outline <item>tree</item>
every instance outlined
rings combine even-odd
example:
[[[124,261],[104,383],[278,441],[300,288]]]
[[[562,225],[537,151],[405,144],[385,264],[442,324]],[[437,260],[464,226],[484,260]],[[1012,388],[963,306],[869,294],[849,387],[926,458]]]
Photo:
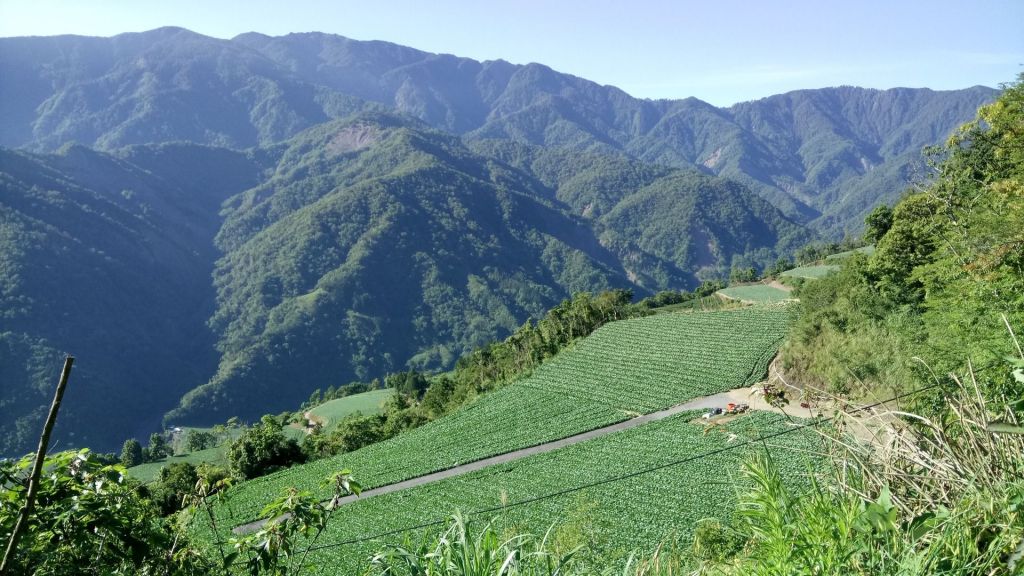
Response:
[[[733,267],[730,276],[730,282],[734,283],[751,282],[755,281],[757,278],[757,272],[755,268],[751,267]]]
[[[260,423],[244,431],[231,445],[228,452],[229,468],[233,476],[242,479],[248,479],[260,476],[305,460],[304,455],[296,440],[285,437],[280,423],[271,415],[264,415]]]
[[[385,417],[381,415],[374,415],[366,416],[356,413],[343,419],[336,430],[331,434],[330,441],[334,453],[349,452],[384,439],[383,427],[386,421]]]
[[[876,207],[865,219],[865,226],[864,239],[871,243],[876,243],[886,234],[893,224],[893,210],[888,206],[883,204]]]
[[[217,436],[215,432],[195,429],[190,429],[186,439],[185,448],[190,452],[202,450],[213,447],[217,444]]]
[[[152,490],[152,500],[158,507],[162,515],[166,516],[181,509],[186,496],[192,493],[199,478],[196,469],[190,462],[175,462],[161,469],[160,473],[159,482]]]
[[[703,297],[708,296],[726,287],[723,281],[717,280],[705,280],[694,290],[694,294],[698,297]]]
[[[418,400],[431,384],[423,374],[415,370],[411,370],[407,372],[401,372],[388,375],[385,379],[385,387],[394,388],[399,394]]]
[[[155,432],[151,434],[149,441],[149,459],[155,461],[170,455],[171,454],[171,450],[162,434]]]
[[[785,257],[779,257],[772,266],[765,271],[766,276],[770,276],[775,277],[788,270],[794,268],[792,261]]]
[[[435,378],[423,396],[420,406],[429,418],[433,419],[445,414],[448,408],[448,404],[452,396],[455,389],[455,384],[451,379],[446,376],[440,376]]]
[[[181,554],[171,533],[163,527],[151,503],[141,496],[137,485],[128,479],[123,466],[98,464],[88,450],[56,453],[45,459],[45,474],[40,478],[36,504],[13,560],[12,574],[46,574],[50,575],[95,574],[116,575],[205,573],[202,569],[188,570],[178,561],[192,561],[196,557]],[[0,465],[0,534],[9,534],[24,503],[27,491],[25,481],[33,460],[31,456]]]
[[[121,452],[120,459],[121,464],[127,467],[135,466],[143,463],[143,452],[141,444],[136,439],[132,438],[125,441]]]

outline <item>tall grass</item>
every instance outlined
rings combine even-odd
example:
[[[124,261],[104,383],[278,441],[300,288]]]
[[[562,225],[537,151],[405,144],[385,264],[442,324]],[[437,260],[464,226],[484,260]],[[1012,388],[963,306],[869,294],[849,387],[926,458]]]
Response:
[[[797,575],[987,576],[1024,574],[1024,439],[1017,411],[1021,398],[985,398],[970,365],[963,377],[952,375],[942,381],[944,406],[932,418],[883,406],[869,412],[846,411],[837,416],[835,429],[824,433],[832,450],[835,474],[824,482],[813,481],[809,490],[799,492],[784,483],[767,455],[749,462],[743,471],[754,487],[740,496],[741,531],[749,543],[739,558],[702,567],[706,574]],[[1012,376],[1024,386],[1024,375],[1019,369]]]
[[[408,546],[396,547],[374,556],[371,562],[373,572],[382,576],[565,576],[577,573],[574,558],[578,549],[560,552],[551,545],[552,529],[538,540],[526,533],[503,539],[489,524],[473,536],[461,514],[456,514],[446,532],[433,543],[424,542],[417,547]]]
[[[650,556],[631,555],[622,566],[615,562],[608,566],[596,567],[581,559],[582,544],[562,552],[556,542],[554,525],[540,538],[525,534],[502,538],[489,523],[474,535],[471,525],[460,515],[455,514],[447,531],[434,540],[414,546],[406,544],[375,555],[371,561],[370,574],[377,576],[681,576],[690,574],[680,554],[676,550],[660,547]]]

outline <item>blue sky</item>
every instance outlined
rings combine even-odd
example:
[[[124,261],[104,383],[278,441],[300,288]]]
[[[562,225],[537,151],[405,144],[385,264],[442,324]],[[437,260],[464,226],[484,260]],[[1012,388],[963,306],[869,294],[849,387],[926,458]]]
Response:
[[[481,60],[501,58],[516,63],[541,62],[561,71],[619,87],[640,98],[679,98],[694,96],[721,106],[790,90],[847,84],[878,88],[901,86],[953,89],[979,84],[993,86],[1013,80],[1024,68],[1024,0],[927,1],[825,0],[677,0],[571,0],[465,1],[443,0],[293,0],[288,2],[193,0],[0,0],[0,36],[79,34],[106,36],[172,24],[224,39],[249,30],[273,35],[317,30],[364,40],[385,40],[433,52],[449,53]]]

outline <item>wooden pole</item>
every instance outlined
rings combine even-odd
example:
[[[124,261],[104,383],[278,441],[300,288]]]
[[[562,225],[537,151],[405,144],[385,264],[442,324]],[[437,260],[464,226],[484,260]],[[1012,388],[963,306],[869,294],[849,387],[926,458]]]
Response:
[[[19,517],[12,533],[0,567],[0,576],[6,575],[13,561],[14,553],[21,535],[33,510],[40,477],[51,433],[54,426],[74,360],[73,356],[67,355],[60,378],[40,440],[30,478],[25,502],[20,512]]]

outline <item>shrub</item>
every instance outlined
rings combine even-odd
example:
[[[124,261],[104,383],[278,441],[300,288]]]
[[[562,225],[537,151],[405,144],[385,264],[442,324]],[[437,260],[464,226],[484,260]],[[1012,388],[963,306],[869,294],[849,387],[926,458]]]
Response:
[[[279,469],[306,461],[303,452],[295,440],[287,438],[283,432],[281,423],[271,416],[265,415],[258,424],[244,431],[231,445],[228,452],[229,468],[232,475],[241,479],[248,479],[264,475]]]

